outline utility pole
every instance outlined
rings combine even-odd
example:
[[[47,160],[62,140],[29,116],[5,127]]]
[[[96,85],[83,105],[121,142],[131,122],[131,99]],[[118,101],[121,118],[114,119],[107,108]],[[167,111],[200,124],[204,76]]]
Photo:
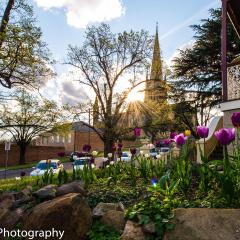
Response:
[[[89,107],[88,114],[88,121],[89,119],[88,123],[89,127],[88,125],[88,145],[90,145],[90,116],[91,110]]]

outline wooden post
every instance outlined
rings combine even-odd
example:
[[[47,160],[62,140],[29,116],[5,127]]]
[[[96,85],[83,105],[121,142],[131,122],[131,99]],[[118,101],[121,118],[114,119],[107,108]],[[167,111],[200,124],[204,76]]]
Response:
[[[227,86],[227,4],[228,0],[222,0],[222,20],[221,39],[221,62],[222,80],[222,100],[223,102],[228,100],[227,91],[228,91]]]

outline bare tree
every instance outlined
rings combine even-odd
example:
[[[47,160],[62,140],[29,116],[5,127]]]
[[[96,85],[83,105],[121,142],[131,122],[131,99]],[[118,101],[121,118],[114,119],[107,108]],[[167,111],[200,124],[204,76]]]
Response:
[[[98,27],[92,26],[87,29],[85,41],[81,47],[75,46],[69,46],[67,65],[69,64],[77,69],[80,69],[83,74],[83,78],[79,79],[79,83],[87,86],[92,89],[95,93],[99,103],[102,127],[101,132],[96,131],[104,143],[104,151],[105,155],[111,151],[112,144],[117,139],[119,128],[118,124],[123,114],[124,104],[129,92],[140,83],[135,79],[131,81],[129,87],[127,81],[122,78],[126,73],[138,73],[147,63],[147,61],[150,56],[152,45],[152,40],[145,31],[136,32],[132,31],[115,34],[111,32],[110,27],[106,24],[102,24]],[[126,81],[126,90],[121,93],[118,92],[117,85],[122,81]]]
[[[10,107],[8,102],[1,107],[3,108],[0,112],[0,129],[4,131],[9,137],[10,135],[15,143],[19,146],[20,150],[19,163],[24,165],[25,161],[25,155],[27,147],[31,142],[35,138],[41,134],[47,131],[51,131],[57,124],[60,115],[59,110],[54,102],[46,100],[41,101],[41,100],[31,95],[25,90],[20,90],[20,92],[16,95],[14,100],[12,103],[15,107]]]

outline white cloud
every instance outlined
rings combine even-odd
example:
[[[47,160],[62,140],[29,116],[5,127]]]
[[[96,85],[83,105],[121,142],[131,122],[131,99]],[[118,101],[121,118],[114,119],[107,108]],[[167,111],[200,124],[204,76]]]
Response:
[[[66,12],[67,22],[69,25],[78,28],[84,28],[90,23],[98,22],[109,21],[115,18],[121,17],[125,13],[125,9],[123,5],[122,0],[34,0],[38,6],[46,10],[56,8],[62,9]]]
[[[89,101],[89,99],[93,100],[93,94],[91,90],[84,86],[84,87],[78,82],[73,80],[73,79],[76,75],[80,76],[82,75],[78,72],[74,71],[74,76],[73,73],[73,69],[69,67],[66,72],[65,72],[58,76],[48,81],[44,87],[40,89],[40,93],[45,97],[56,101],[60,104],[67,104],[74,105],[85,102]]]
[[[192,47],[194,45],[195,41],[193,39],[191,40],[190,41],[185,43],[178,48],[172,55],[168,60],[167,58],[166,64],[167,62],[167,66],[171,67],[173,63],[173,59],[179,56],[180,50],[185,50]]]

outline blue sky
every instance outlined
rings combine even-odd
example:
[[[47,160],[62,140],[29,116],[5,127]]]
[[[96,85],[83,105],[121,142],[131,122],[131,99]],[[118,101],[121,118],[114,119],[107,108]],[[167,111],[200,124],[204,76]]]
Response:
[[[123,16],[108,21],[114,32],[118,32],[131,29],[136,30],[143,29],[147,30],[154,35],[156,22],[158,21],[159,25],[159,32],[160,42],[164,59],[170,58],[177,49],[192,39],[193,33],[188,26],[199,22],[199,20],[208,16],[208,9],[212,7],[220,7],[220,0],[167,0],[123,0],[122,2],[125,9],[125,12]],[[54,8],[46,10],[37,6],[35,2],[33,2],[39,23],[44,34],[44,38],[56,58],[64,58],[68,44],[81,44],[84,36],[84,28],[79,29],[68,25],[65,16],[65,10],[62,8]],[[170,32],[169,36],[164,35],[170,31]],[[161,36],[165,36],[163,40]],[[171,31],[175,29],[172,33]]]
[[[113,32],[119,32],[132,29],[137,30],[143,29],[149,32],[154,35],[157,21],[158,23],[160,43],[163,59],[168,62],[178,49],[187,44],[193,39],[193,33],[188,25],[199,23],[200,19],[208,17],[208,9],[220,7],[221,1],[219,0],[128,0],[39,0],[31,0],[35,10],[40,27],[42,28],[44,40],[48,43],[50,49],[55,59],[63,63],[66,54],[68,44],[80,45],[84,38],[85,24],[97,24],[103,19],[108,19]],[[58,74],[64,74],[67,67],[57,63],[56,68]]]

